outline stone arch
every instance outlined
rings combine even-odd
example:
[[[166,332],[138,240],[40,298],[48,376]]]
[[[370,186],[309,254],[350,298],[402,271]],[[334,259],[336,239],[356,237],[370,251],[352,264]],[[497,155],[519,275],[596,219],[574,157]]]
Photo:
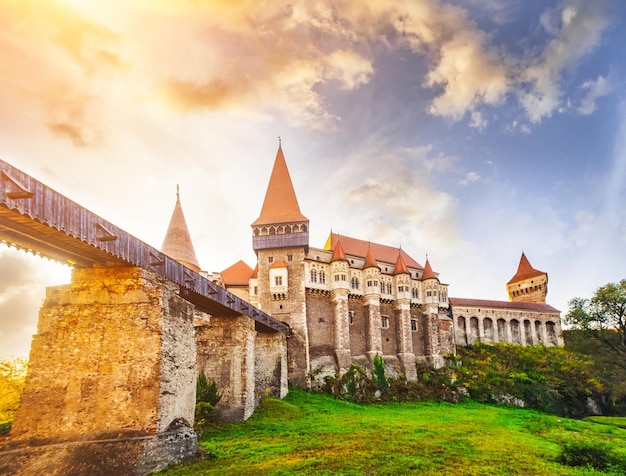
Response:
[[[470,334],[468,337],[468,343],[472,344],[479,340],[480,335],[479,330],[479,322],[477,317],[474,316],[470,318],[470,328],[469,330]]]
[[[520,344],[522,343],[521,336],[521,329],[520,322],[516,319],[511,319],[510,323],[511,331],[511,343],[516,344]]]
[[[468,344],[467,338],[466,325],[466,319],[464,316],[460,316],[457,318],[456,339],[456,344],[464,346]]]
[[[527,345],[533,345],[537,342],[534,342],[532,333],[532,329],[530,320],[526,319],[523,322],[524,328],[524,332],[525,340]]]
[[[546,342],[547,344],[556,345],[557,343],[556,325],[555,323],[551,321],[547,321],[546,324]]]
[[[505,319],[501,318],[497,320],[497,341],[501,341],[505,342],[507,341],[506,328],[506,323]]]
[[[488,343],[494,342],[494,329],[493,320],[490,318],[485,318],[483,321],[483,329],[484,341]]]
[[[545,336],[543,335],[543,331],[541,323],[541,321],[535,319],[534,324],[535,329],[535,333],[537,340],[537,344],[542,343],[546,344],[545,343]]]

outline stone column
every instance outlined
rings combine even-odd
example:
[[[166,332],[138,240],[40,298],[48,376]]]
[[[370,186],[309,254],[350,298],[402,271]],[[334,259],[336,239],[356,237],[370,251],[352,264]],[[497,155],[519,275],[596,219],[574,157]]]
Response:
[[[484,321],[484,317],[482,316],[478,316],[477,314],[478,326],[478,339],[483,343],[485,342]]]
[[[334,349],[338,367],[340,374],[344,373],[351,367],[351,359],[349,325],[348,290],[343,288],[339,288],[331,290],[331,300],[333,304],[333,325]]]
[[[48,288],[45,301],[40,311],[37,333],[33,338],[24,393],[10,434],[12,444],[36,446],[59,443],[29,454],[37,454],[37,474],[45,474],[51,469],[72,475],[79,468],[86,473],[106,465],[112,473],[127,474],[129,470],[151,472],[171,463],[199,456],[196,436],[192,428],[195,403],[195,349],[192,305],[177,295],[178,287],[140,268],[112,268],[74,269],[70,285]],[[13,461],[24,465],[20,468],[11,468],[7,471],[28,474],[31,470],[29,457],[19,458],[13,454]],[[0,468],[7,469],[0,455]]]
[[[221,419],[228,421],[243,421],[251,416],[255,407],[255,379],[254,342],[255,338],[254,321],[246,316],[236,316],[230,317],[211,316],[210,323],[196,328],[197,363],[198,371],[203,370],[208,380],[214,380],[222,396],[216,407],[216,411]]]
[[[284,398],[288,392],[287,351],[286,335],[280,332],[273,333],[267,332],[257,332],[255,340],[254,350],[255,364],[255,391],[257,404],[260,397],[271,396],[277,398]]]
[[[397,356],[400,363],[400,368],[408,381],[417,381],[416,361],[413,349],[413,344],[411,330],[410,299],[398,299],[396,302],[396,314],[397,318],[396,333],[397,348],[398,350]]]
[[[510,344],[511,343],[513,343],[512,333],[511,324],[511,318],[507,318],[505,321],[505,326],[506,342]]]
[[[364,296],[364,306],[366,337],[366,353],[371,364],[375,355],[382,355],[381,317],[380,308],[380,301],[378,295]]]

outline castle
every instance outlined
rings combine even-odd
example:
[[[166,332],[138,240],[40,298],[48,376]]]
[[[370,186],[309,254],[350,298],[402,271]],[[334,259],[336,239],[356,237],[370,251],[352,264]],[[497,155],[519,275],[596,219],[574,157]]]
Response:
[[[320,383],[324,376],[346,371],[354,364],[369,368],[375,355],[382,356],[388,375],[403,375],[409,380],[416,380],[416,360],[439,367],[445,363],[445,356],[454,353],[457,345],[468,345],[477,341],[561,345],[560,312],[545,303],[548,279],[547,274],[532,267],[523,252],[517,272],[507,285],[511,301],[494,301],[448,297],[448,285],[441,282],[427,258],[423,266],[402,249],[365,241],[331,232],[323,248],[309,246],[309,221],[301,212],[280,143],[259,217],[252,224],[252,243],[258,260],[254,270],[241,260],[220,273],[208,275],[213,281],[276,318],[287,323],[292,331],[287,346],[289,385],[306,388]],[[177,201],[163,245],[162,251],[194,270],[200,271],[177,192]],[[210,316],[197,316],[198,327],[210,323]]]

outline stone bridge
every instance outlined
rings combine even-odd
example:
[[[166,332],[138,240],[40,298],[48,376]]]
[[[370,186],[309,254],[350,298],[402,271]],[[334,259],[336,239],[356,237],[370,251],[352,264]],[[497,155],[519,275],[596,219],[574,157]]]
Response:
[[[217,408],[223,418],[234,421],[249,418],[261,396],[283,397],[287,392],[287,344],[290,328],[185,266],[58,193],[0,159],[0,242],[73,266],[71,284],[48,288],[32,343],[25,391],[7,443],[0,450],[0,474],[144,474],[172,463],[199,457],[197,438],[193,430],[196,378],[200,369],[216,382],[223,396]],[[198,311],[210,316],[203,325],[194,326],[194,314]]]

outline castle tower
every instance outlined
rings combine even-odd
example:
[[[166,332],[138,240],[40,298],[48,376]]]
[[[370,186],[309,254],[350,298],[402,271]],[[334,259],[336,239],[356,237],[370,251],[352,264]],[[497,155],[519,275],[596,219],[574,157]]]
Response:
[[[524,253],[522,252],[518,268],[516,273],[507,284],[507,290],[510,301],[516,302],[537,303],[545,304],[548,290],[548,274],[533,268]]]
[[[258,258],[258,306],[272,316],[289,324],[292,330],[292,337],[288,341],[288,362],[289,386],[308,388],[310,384],[310,365],[306,313],[304,261],[309,245],[309,220],[301,213],[280,142],[260,215],[251,225],[253,234],[253,248]]]
[[[395,279],[396,290],[395,313],[397,321],[396,330],[397,352],[397,357],[400,363],[401,370],[409,381],[414,381],[417,377],[415,365],[415,355],[413,350],[410,303],[411,297],[411,282],[410,273],[406,264],[401,254],[399,253],[393,272]]]
[[[363,300],[365,318],[366,340],[366,353],[370,362],[373,362],[374,357],[382,354],[381,318],[380,301],[380,292],[379,283],[381,275],[381,271],[374,257],[372,250],[370,245],[367,251],[363,268],[365,275],[365,290]]]
[[[340,241],[338,241],[334,249],[330,264],[331,272],[331,289],[330,296],[333,304],[334,340],[334,349],[338,367],[341,373],[345,372],[350,368],[351,362],[348,294],[349,296],[349,263]]]
[[[185,219],[180,201],[179,188],[177,184],[176,199],[176,203],[171,218],[161,249],[162,252],[196,272],[200,272],[201,269],[198,262]]]

